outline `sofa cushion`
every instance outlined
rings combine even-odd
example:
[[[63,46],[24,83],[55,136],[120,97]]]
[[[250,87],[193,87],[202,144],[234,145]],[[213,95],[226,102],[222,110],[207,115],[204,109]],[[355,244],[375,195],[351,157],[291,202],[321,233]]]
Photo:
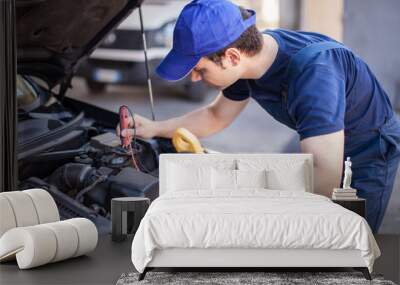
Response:
[[[24,193],[30,196],[31,200],[32,200],[35,207],[36,212],[38,216],[38,220],[39,224],[55,222],[60,220],[57,206],[52,196],[47,191],[42,189],[34,188],[35,189],[30,189],[22,191]]]
[[[67,220],[24,227],[18,227],[8,230],[0,239],[0,261],[4,261],[16,258],[18,265],[20,269],[26,269],[35,267],[49,263],[83,255],[94,250],[98,241],[98,234],[97,229],[93,222],[84,218],[75,218]]]
[[[30,190],[4,192],[0,193],[0,217],[2,217],[0,223],[0,237],[8,230],[15,227],[28,226],[44,223],[59,221],[59,213],[55,202],[51,195],[46,190],[40,189],[28,189]]]
[[[30,197],[30,196],[25,193],[21,191],[10,191],[8,192],[4,192],[0,194],[2,197],[6,198],[11,206],[15,219],[17,227],[25,226],[29,226],[39,224],[39,219],[35,207],[34,203]]]
[[[11,229],[17,227],[15,216],[13,211],[12,206],[7,198],[6,198],[2,195],[0,195],[0,237],[6,232]]]

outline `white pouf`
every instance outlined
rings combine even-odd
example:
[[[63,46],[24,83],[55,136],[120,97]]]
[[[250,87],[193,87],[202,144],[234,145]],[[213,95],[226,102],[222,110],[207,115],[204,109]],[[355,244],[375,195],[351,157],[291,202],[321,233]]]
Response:
[[[95,249],[98,241],[98,232],[94,223],[87,219],[83,218],[77,218],[60,221],[59,213],[55,202],[51,195],[46,191],[42,189],[30,189],[30,190],[6,192],[0,193],[0,262],[16,259],[20,269],[26,269],[86,254]]]
[[[0,195],[0,237],[7,231],[17,226],[16,223],[15,217],[10,202],[4,196]]]
[[[10,192],[4,192],[0,194],[8,200],[13,211],[17,227],[31,226],[39,223],[38,216],[34,205],[32,200],[29,195],[21,191],[14,191]]]
[[[42,189],[28,189],[21,192],[28,194],[34,203],[37,215],[38,215],[39,223],[40,224],[55,222],[60,220],[59,216],[59,212],[55,202],[51,195],[46,191]]]
[[[6,232],[0,239],[0,260],[10,260],[15,256],[20,269],[26,269],[39,266],[47,263],[54,262],[86,254],[95,249],[98,239],[98,233],[96,227],[90,220],[82,218],[75,218],[67,220],[51,223],[25,227],[17,227]]]

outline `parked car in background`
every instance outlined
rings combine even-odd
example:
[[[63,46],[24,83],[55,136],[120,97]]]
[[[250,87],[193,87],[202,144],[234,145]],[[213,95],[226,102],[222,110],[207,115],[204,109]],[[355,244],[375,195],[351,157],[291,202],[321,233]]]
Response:
[[[139,11],[136,10],[122,22],[116,30],[110,32],[88,59],[82,63],[78,71],[78,75],[84,77],[88,87],[92,93],[96,93],[103,92],[109,84],[120,84],[143,85],[147,84],[145,61],[139,15]],[[143,19],[147,45],[147,54],[149,62],[150,74],[153,84],[164,87],[169,87],[182,94],[188,98],[194,100],[201,100],[205,97],[204,93],[208,92],[209,88],[202,82],[192,83],[188,77],[178,82],[170,83],[158,77],[154,71],[157,66],[169,51],[172,46],[173,31],[178,16],[183,7],[189,1],[156,1],[146,1],[142,6]]]

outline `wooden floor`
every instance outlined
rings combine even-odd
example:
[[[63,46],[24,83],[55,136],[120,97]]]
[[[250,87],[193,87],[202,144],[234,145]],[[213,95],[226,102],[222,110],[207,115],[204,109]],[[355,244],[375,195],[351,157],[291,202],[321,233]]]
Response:
[[[100,236],[98,245],[95,251],[88,255],[32,269],[26,270],[19,270],[15,262],[9,262],[0,265],[0,285],[33,284],[115,284],[122,273],[135,271],[130,257],[132,237],[123,242],[118,243],[112,242],[109,235]],[[386,279],[399,283],[400,279],[400,236],[388,235],[378,235],[376,238],[383,255],[375,262],[374,273],[382,273]],[[344,270],[338,268],[338,271]]]

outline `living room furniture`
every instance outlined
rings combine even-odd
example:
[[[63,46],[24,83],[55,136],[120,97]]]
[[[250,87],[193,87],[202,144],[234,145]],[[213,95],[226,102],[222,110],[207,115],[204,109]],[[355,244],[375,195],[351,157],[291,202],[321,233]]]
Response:
[[[332,199],[333,202],[340,205],[345,208],[358,214],[362,217],[365,218],[366,216],[366,200],[362,198],[357,198],[353,199],[345,199],[347,200],[341,199]]]
[[[128,234],[134,234],[139,226],[140,222],[148,208],[150,204],[150,199],[146,198],[138,197],[123,197],[119,198],[113,198],[111,201],[111,208],[112,230],[112,241],[121,241],[125,240]]]
[[[132,260],[137,270],[142,273],[140,279],[144,278],[145,272],[153,268],[168,267],[235,267],[241,270],[247,267],[352,267],[363,271],[365,277],[369,280],[374,260],[381,254],[366,220],[354,213],[347,211],[324,196],[313,194],[313,162],[311,154],[161,154],[160,159],[160,197],[154,200],[142,221],[132,243]]]
[[[97,244],[98,234],[96,227],[90,220],[83,218],[77,218],[61,221],[59,215],[57,207],[53,199],[49,193],[42,189],[28,189],[30,190],[5,192],[0,193],[0,208],[1,212],[0,235],[0,262],[16,259],[20,269],[27,269],[62,260],[83,255],[94,250]]]

